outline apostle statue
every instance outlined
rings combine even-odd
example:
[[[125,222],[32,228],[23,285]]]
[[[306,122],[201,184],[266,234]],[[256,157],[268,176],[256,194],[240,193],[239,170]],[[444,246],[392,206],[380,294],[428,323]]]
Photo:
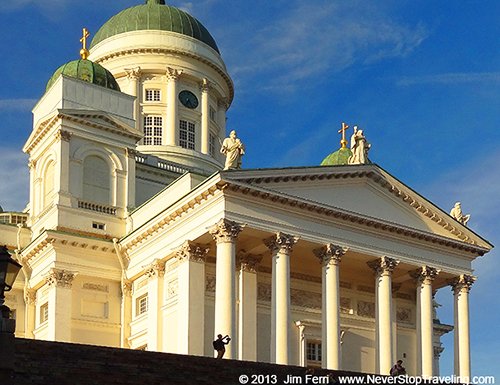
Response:
[[[237,138],[235,129],[230,132],[229,138],[225,138],[223,142],[221,147],[220,152],[226,156],[224,170],[235,169],[241,169],[241,159],[245,152],[245,148],[243,144],[239,138]]]
[[[470,218],[470,214],[465,215],[462,213],[461,204],[460,202],[456,202],[450,213],[450,215],[463,225],[466,225]]]
[[[367,141],[363,133],[363,130],[358,130],[358,126],[354,126],[354,132],[351,138],[350,149],[352,153],[348,160],[348,164],[363,164],[370,163],[368,156],[368,152],[371,146]]]

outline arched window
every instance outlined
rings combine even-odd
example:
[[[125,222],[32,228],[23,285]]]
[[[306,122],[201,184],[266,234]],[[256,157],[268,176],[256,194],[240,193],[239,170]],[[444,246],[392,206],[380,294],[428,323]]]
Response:
[[[53,200],[54,190],[54,183],[55,163],[51,160],[46,167],[45,171],[43,175],[43,208],[47,207],[51,204]]]
[[[109,205],[110,203],[110,183],[111,179],[109,166],[107,162],[98,156],[89,156],[84,159],[83,168],[83,200]]]

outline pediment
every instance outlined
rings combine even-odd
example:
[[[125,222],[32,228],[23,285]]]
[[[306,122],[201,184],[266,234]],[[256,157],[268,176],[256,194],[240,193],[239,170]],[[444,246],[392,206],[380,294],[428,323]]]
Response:
[[[235,172],[226,172],[223,178],[248,184],[291,197],[295,197],[366,217],[388,223],[484,247],[490,249],[492,245],[468,228],[459,223],[445,212],[379,167],[375,165],[361,165],[363,166],[318,167],[283,169],[252,170]]]

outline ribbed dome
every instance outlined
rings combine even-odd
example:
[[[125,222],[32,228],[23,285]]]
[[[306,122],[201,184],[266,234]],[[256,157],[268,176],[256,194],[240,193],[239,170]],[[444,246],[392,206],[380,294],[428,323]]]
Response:
[[[334,152],[329,155],[321,162],[321,166],[342,165],[348,165],[348,161],[349,157],[353,154],[349,148],[340,148],[340,149]]]
[[[145,4],[132,7],[124,10],[109,19],[99,30],[95,35],[91,43],[90,49],[102,41],[112,36],[132,31],[147,30],[153,30],[168,31],[177,33],[192,37],[206,44],[215,50],[220,53],[215,41],[206,28],[196,19],[187,13],[177,8],[165,4],[165,0],[147,0]]]
[[[48,82],[46,88],[47,91],[61,74],[70,77],[78,79],[113,90],[120,91],[119,86],[112,74],[102,66],[89,60],[79,59],[80,60],[75,60],[65,64],[58,68]]]

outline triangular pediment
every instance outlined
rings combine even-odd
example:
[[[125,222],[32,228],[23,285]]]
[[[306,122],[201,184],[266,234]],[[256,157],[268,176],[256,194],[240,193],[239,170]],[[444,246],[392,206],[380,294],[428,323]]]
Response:
[[[372,219],[411,229],[477,245],[489,249],[492,245],[468,228],[458,222],[432,203],[376,165],[372,164],[359,166],[311,167],[305,168],[271,169],[252,170],[225,172],[224,179],[236,181],[275,192],[290,197],[295,197],[366,217]]]

